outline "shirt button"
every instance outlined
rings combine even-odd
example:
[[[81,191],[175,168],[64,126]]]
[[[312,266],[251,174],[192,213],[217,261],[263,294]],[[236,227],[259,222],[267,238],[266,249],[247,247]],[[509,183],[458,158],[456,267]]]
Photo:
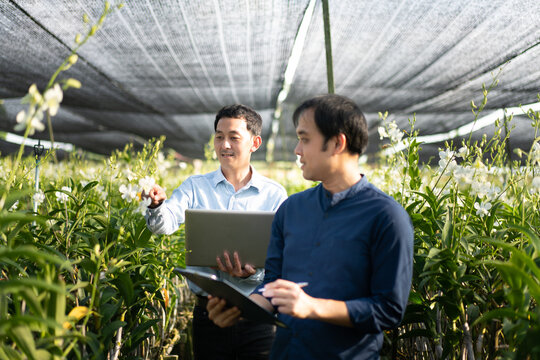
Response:
[[[308,276],[312,276],[313,274],[314,273],[310,272],[309,271]]]
[[[320,241],[317,241],[315,245],[315,246],[319,247],[317,246],[320,246]]]

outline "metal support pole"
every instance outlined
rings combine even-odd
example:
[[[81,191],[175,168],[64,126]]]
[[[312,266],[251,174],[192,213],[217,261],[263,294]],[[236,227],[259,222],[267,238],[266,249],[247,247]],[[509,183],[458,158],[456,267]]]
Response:
[[[323,14],[324,27],[325,41],[326,54],[327,74],[328,89],[328,93],[332,94],[335,93],[333,73],[332,49],[331,44],[330,20],[328,4],[328,0],[322,0]]]

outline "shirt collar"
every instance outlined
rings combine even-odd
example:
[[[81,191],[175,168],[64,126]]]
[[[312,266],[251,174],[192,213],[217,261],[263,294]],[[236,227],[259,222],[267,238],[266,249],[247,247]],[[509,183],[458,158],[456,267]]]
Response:
[[[364,188],[367,184],[368,183],[366,178],[364,174],[361,174],[362,176],[360,180],[349,188],[337,193],[331,195],[331,199],[330,206],[334,206],[340,202],[355,195]]]
[[[250,181],[246,184],[245,188],[253,187],[259,190],[263,187],[263,177],[256,171],[254,167],[250,164],[250,169],[252,175]],[[212,180],[213,186],[216,187],[219,183],[224,182],[228,182],[220,168],[213,172]]]

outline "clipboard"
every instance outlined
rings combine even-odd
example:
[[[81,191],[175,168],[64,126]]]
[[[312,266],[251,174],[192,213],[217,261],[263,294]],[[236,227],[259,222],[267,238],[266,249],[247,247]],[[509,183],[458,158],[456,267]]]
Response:
[[[236,289],[234,285],[225,279],[219,279],[214,275],[198,272],[197,270],[180,268],[176,267],[174,272],[183,276],[197,285],[202,289],[213,296],[225,299],[230,306],[236,306],[241,312],[241,316],[252,321],[262,322],[279,326],[287,329],[287,325],[278,319],[278,318]]]

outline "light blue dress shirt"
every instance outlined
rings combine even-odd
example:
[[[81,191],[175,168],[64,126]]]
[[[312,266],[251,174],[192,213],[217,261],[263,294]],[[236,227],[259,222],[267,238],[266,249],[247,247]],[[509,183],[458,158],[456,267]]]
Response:
[[[221,169],[202,175],[194,175],[185,180],[173,193],[171,197],[166,200],[157,208],[147,210],[145,216],[147,225],[150,231],[157,234],[171,234],[178,230],[180,224],[184,222],[186,209],[242,210],[249,211],[276,211],[287,196],[286,190],[278,183],[257,173],[251,166],[252,175],[251,180],[242,188],[236,191],[233,186],[224,176]],[[238,287],[245,295],[249,295],[264,278],[264,269],[257,269],[257,273],[247,278],[237,278],[212,268],[196,267],[196,269],[228,280]],[[190,283],[190,289],[198,295],[207,295],[194,284]]]

